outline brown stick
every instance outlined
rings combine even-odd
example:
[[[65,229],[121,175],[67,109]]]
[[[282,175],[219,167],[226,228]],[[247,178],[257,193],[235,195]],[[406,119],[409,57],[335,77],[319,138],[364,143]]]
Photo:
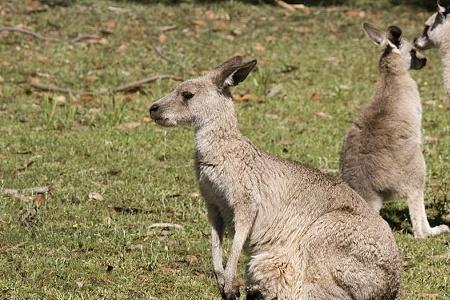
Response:
[[[59,93],[67,94],[80,95],[99,95],[103,94],[112,93],[126,92],[138,89],[144,85],[158,80],[171,79],[177,81],[183,81],[183,78],[174,75],[166,74],[161,74],[163,75],[158,75],[122,85],[105,91],[101,91],[95,92],[78,90],[67,88],[60,87],[56,86],[51,86],[43,85],[39,83],[31,82],[29,83],[32,88],[43,91]]]
[[[11,195],[18,194],[32,194],[30,195],[38,194],[42,194],[50,191],[52,187],[48,186],[43,186],[41,187],[37,187],[21,189],[22,190],[12,189],[4,189],[3,192],[5,194]]]
[[[290,11],[294,11],[296,10],[295,7],[294,7],[287,3],[281,0],[273,0],[276,5],[283,8],[288,10]]]
[[[91,92],[86,92],[78,90],[71,89],[69,88],[65,88],[54,86],[50,86],[44,85],[37,83],[32,82],[31,81],[30,86],[38,90],[50,92],[54,92],[66,94],[94,94]]]
[[[13,189],[3,189],[3,194],[8,195],[13,198],[23,201],[31,201],[35,199],[32,195],[44,194],[48,192],[51,192],[51,186],[44,186],[40,187],[26,188],[21,190]]]
[[[38,33],[34,32],[24,29],[16,27],[0,27],[0,32],[6,31],[7,32],[14,32],[21,33],[26,35],[31,36],[37,39],[42,40],[51,40],[56,41],[57,39],[52,38],[48,38]]]
[[[90,35],[84,34],[86,35],[80,35],[75,38],[72,39],[68,42],[71,43],[76,43],[81,42],[87,40],[97,40],[101,39],[101,38],[95,35]]]

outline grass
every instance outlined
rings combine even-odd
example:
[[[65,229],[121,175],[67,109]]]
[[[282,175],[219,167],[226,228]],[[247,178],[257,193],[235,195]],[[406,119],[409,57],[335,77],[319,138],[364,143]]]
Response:
[[[193,169],[193,132],[187,128],[167,130],[148,122],[146,118],[149,104],[171,90],[177,83],[166,79],[147,85],[137,93],[91,96],[72,96],[34,91],[27,83],[32,79],[41,83],[88,90],[97,90],[164,73],[187,77],[212,67],[237,53],[258,58],[260,68],[235,90],[235,95],[252,95],[251,100],[236,102],[242,131],[263,149],[285,158],[300,160],[322,169],[337,169],[341,141],[350,123],[370,98],[377,75],[378,49],[362,34],[361,23],[366,20],[384,27],[394,23],[401,26],[409,38],[416,34],[429,13],[416,7],[393,6],[387,1],[352,1],[359,8],[344,6],[314,7],[312,14],[292,13],[267,5],[255,5],[234,1],[201,4],[181,3],[176,5],[144,4],[138,1],[76,1],[74,5],[31,8],[30,2],[20,0],[0,11],[2,25],[19,25],[48,36],[66,41],[80,34],[100,34],[102,28],[114,32],[99,43],[44,42],[18,34],[0,34],[0,182],[0,188],[25,188],[52,184],[53,190],[33,218],[21,220],[34,204],[0,194],[0,299],[219,299],[210,265],[209,230],[202,200],[198,198]],[[440,61],[435,51],[428,51],[429,66],[413,75],[418,80],[424,104],[424,151],[428,167],[427,207],[431,219],[439,223],[439,216],[449,212],[450,118],[442,84]],[[421,241],[412,238],[404,200],[386,203],[384,215],[392,225],[404,259],[404,284],[406,299],[450,299],[449,234]],[[152,223],[168,222],[183,225],[182,229],[151,228]],[[150,40],[164,55],[184,66],[165,61],[148,47]],[[286,95],[267,97],[267,91],[275,86],[281,86]],[[101,193],[105,200],[88,199],[91,192]],[[163,27],[174,25],[175,29],[160,33]]]

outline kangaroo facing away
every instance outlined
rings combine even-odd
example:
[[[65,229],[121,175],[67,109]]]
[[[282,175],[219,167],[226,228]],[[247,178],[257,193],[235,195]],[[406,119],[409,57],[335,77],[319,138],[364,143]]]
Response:
[[[195,128],[195,169],[201,193],[206,203],[211,230],[212,253],[213,267],[222,299],[239,299],[239,287],[233,286],[239,256],[243,247],[250,256],[247,272],[247,299],[385,299],[396,299],[400,298],[401,272],[401,259],[392,234],[386,222],[369,208],[366,202],[344,182],[340,182],[314,169],[295,162],[280,159],[260,150],[249,140],[240,133],[230,88],[243,81],[256,65],[256,60],[245,62],[238,56],[227,61],[201,77],[183,82],[169,94],[150,106],[150,117],[162,126],[190,125]],[[226,229],[234,235],[230,254],[224,269],[222,258],[222,240]]]
[[[424,50],[431,48],[438,48],[441,59],[442,60],[444,76],[444,82],[447,93],[450,97],[450,18],[448,17],[450,13],[450,3],[444,5],[443,1],[437,1],[437,12],[435,13],[426,21],[422,34],[417,37],[414,41],[415,46],[419,49]]]
[[[426,214],[424,203],[424,186],[426,167],[422,152],[421,121],[421,100],[416,83],[409,73],[409,69],[420,69],[426,65],[426,59],[409,42],[402,38],[402,31],[397,27],[391,26],[385,34],[371,25],[364,23],[364,29],[370,38],[382,47],[382,53],[379,63],[380,76],[375,89],[375,93],[370,104],[362,112],[359,117],[348,131],[342,147],[340,163],[340,172],[343,179],[366,200],[377,213],[381,209],[383,200],[397,196],[406,197],[415,238],[424,238],[449,231],[446,225],[430,227]]]

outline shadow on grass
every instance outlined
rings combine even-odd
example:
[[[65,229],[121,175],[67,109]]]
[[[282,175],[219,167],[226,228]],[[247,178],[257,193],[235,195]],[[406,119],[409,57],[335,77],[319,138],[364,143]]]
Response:
[[[409,211],[407,206],[403,205],[400,200],[396,201],[390,201],[385,204],[380,213],[383,219],[387,221],[393,231],[407,231],[412,233],[412,226],[410,220]],[[429,223],[433,227],[444,223],[440,215],[436,213],[432,213],[427,215]]]
[[[186,3],[188,2],[201,4],[216,3],[222,3],[229,2],[229,0],[115,0],[116,2],[120,2],[124,3],[129,2],[133,2],[143,4],[152,4],[161,3],[170,5],[170,4],[174,5],[182,3]],[[352,0],[282,0],[291,4],[303,4],[309,6],[326,6],[337,5],[348,4],[352,2]],[[238,0],[239,2],[251,4],[272,4],[275,2],[272,0]]]
[[[338,5],[361,6],[370,6],[372,1],[358,0],[282,0],[291,4],[303,4],[309,6],[327,6]],[[203,4],[212,3],[228,2],[230,0],[115,0],[118,2],[134,2],[144,4],[154,4],[158,3],[171,4],[176,5],[184,2],[201,3]],[[432,0],[386,0],[383,2],[389,3],[395,5],[403,5],[416,6],[428,9],[429,10],[436,10],[436,1]],[[274,0],[237,0],[244,3],[255,4],[269,4],[274,3]],[[58,0],[61,1],[75,1],[73,0]],[[46,0],[49,1],[57,1],[55,0]]]

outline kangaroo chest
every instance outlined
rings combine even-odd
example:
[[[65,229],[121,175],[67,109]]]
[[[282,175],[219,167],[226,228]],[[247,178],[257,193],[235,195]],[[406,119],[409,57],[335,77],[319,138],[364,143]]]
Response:
[[[227,178],[225,171],[222,167],[216,165],[199,163],[197,161],[196,166],[196,172],[199,185],[200,191],[209,209],[218,209],[221,216],[228,228],[233,228],[234,212],[232,197],[233,192],[230,188],[229,182],[230,178]],[[236,180],[238,185],[238,178],[231,178],[232,180]]]

